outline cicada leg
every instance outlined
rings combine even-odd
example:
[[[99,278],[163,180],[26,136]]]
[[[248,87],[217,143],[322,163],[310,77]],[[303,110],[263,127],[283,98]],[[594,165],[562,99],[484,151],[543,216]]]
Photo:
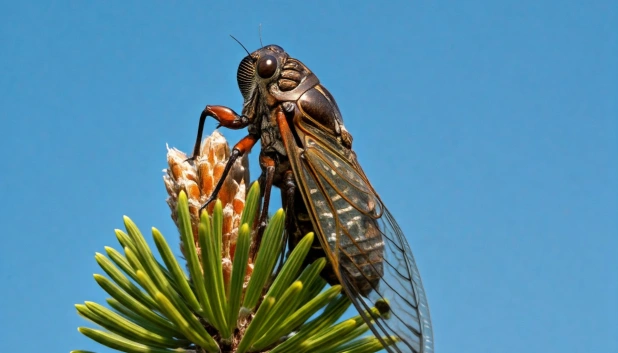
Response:
[[[261,153],[260,158],[260,164],[262,168],[262,174],[260,175],[259,182],[261,190],[261,209],[259,212],[260,215],[257,221],[256,228],[257,226],[257,234],[252,246],[250,253],[252,253],[254,258],[261,243],[262,236],[267,224],[269,203],[274,179],[276,164],[275,160]]]
[[[237,159],[245,154],[251,150],[258,140],[258,137],[252,135],[248,135],[240,140],[234,147],[227,162],[223,172],[212,193],[207,200],[201,207],[200,210],[201,210],[208,206],[211,202],[215,200],[225,180],[228,175],[231,168]]]
[[[200,116],[197,135],[192,156],[187,160],[194,160],[199,154],[203,130],[206,117],[210,116],[217,120],[219,123],[217,127],[224,127],[232,129],[241,129],[247,127],[249,123],[249,119],[243,115],[239,115],[230,108],[223,106],[215,106],[207,105]]]

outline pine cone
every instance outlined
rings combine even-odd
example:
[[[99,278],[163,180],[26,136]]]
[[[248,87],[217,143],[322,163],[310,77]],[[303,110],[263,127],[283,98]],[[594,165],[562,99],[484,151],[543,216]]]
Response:
[[[176,212],[178,195],[183,189],[188,197],[195,243],[199,254],[201,253],[197,239],[199,219],[199,211],[201,207],[212,193],[215,186],[220,179],[230,155],[230,147],[222,134],[216,130],[202,142],[199,156],[193,161],[186,161],[188,156],[177,149],[168,147],[167,157],[169,168],[165,170],[164,181],[169,196],[166,200],[171,210],[171,217],[178,225]],[[234,163],[217,197],[222,202],[223,210],[223,220],[222,253],[224,274],[227,267],[231,268],[241,216],[245,203],[246,194],[250,185],[248,162],[246,154]],[[207,207],[208,214],[212,214],[214,202]],[[185,252],[181,243],[181,251]]]

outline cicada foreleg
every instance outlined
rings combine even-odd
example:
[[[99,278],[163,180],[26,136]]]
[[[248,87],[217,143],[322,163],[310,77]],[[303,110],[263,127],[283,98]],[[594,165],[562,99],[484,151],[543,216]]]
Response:
[[[208,116],[212,117],[220,123],[216,128],[223,127],[234,129],[241,129],[247,127],[249,124],[249,120],[246,116],[238,114],[228,107],[222,106],[215,106],[207,105],[200,116],[197,135],[192,156],[186,160],[194,160],[199,155],[203,130],[205,121]]]

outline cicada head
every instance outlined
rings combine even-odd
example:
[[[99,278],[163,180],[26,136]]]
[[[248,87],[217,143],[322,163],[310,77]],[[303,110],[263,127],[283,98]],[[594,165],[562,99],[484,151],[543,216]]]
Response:
[[[244,99],[244,106],[243,113],[248,107],[250,111],[252,107],[254,110],[257,104],[264,102],[270,98],[268,94],[268,88],[272,83],[276,83],[281,74],[284,64],[288,58],[288,54],[280,47],[276,45],[268,45],[248,55],[240,62],[237,73],[237,79],[239,88]]]
[[[256,85],[263,84],[265,85],[277,79],[284,63],[288,56],[282,48],[276,45],[268,45],[248,55],[240,62],[237,74],[238,85],[245,100],[249,98]]]

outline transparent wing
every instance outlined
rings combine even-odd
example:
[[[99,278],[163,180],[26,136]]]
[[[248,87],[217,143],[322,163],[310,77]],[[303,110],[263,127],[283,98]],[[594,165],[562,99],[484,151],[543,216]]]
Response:
[[[433,353],[433,336],[428,305],[421,279],[410,248],[401,230],[372,187],[357,161],[354,153],[340,144],[329,134],[301,121],[295,121],[304,147],[297,162],[299,185],[323,245],[331,250],[328,255],[346,292],[374,333],[386,345],[389,352]],[[375,306],[384,314],[369,310]]]

